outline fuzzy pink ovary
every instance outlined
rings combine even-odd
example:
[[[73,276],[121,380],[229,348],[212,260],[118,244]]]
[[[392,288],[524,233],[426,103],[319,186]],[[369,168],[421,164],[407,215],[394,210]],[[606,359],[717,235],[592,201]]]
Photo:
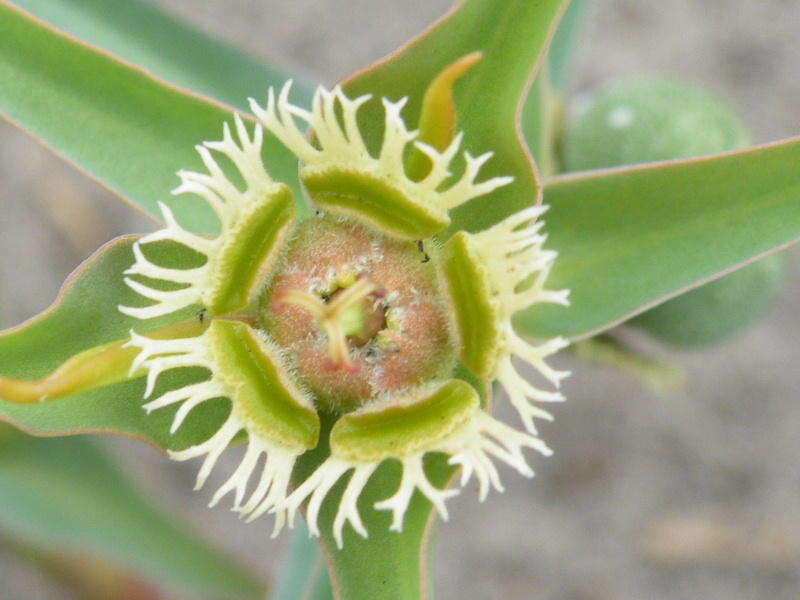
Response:
[[[369,380],[367,366],[363,359],[355,358],[351,360],[351,365],[347,368],[336,368],[331,362],[327,347],[319,344],[312,340],[308,340],[305,344],[301,344],[297,351],[297,363],[298,371],[303,374],[303,378],[306,385],[314,395],[326,404],[335,405],[348,404],[346,405],[358,404],[373,393]]]
[[[271,329],[279,345],[287,347],[314,334],[318,331],[318,326],[315,318],[309,311],[298,305],[283,301],[283,296],[292,289],[309,289],[310,278],[304,274],[293,273],[282,276],[274,285],[271,300],[269,304],[269,311],[275,318],[271,320],[274,325]]]
[[[432,267],[428,264],[422,262],[423,256],[416,247],[405,242],[390,240],[385,244],[386,250],[381,261],[373,263],[370,271],[371,275],[376,281],[380,281],[387,289],[395,293],[399,302],[409,302],[418,294],[423,295],[433,295],[437,294],[436,286],[429,273]]]
[[[449,339],[446,320],[439,306],[429,300],[418,300],[406,308],[402,324],[402,335],[391,336],[397,347],[397,351],[388,355],[377,378],[376,387],[384,391],[393,391],[420,384],[424,380],[433,376],[442,369],[452,351],[449,346]]]
[[[453,354],[446,319],[438,302],[434,300],[438,295],[433,265],[423,262],[423,256],[414,244],[390,239],[370,233],[362,227],[322,217],[311,221],[309,228],[297,235],[285,262],[286,270],[273,281],[265,307],[264,324],[277,343],[287,351],[302,381],[321,403],[337,410],[350,410],[388,392],[418,385],[437,375],[451,363]],[[366,276],[379,287],[372,300],[384,298],[399,316],[394,329],[383,331],[379,337],[393,341],[392,349],[370,342],[360,347],[350,340],[349,362],[332,360],[327,338],[316,319],[307,308],[281,300],[289,291],[296,290],[319,295],[320,287],[334,288],[337,275]]]
[[[294,249],[302,248],[305,244],[313,246],[313,252],[292,251],[288,260],[297,271],[309,274],[324,276],[324,271],[332,267],[337,270],[349,264],[354,264],[361,257],[370,254],[372,240],[368,233],[360,227],[338,222],[329,223],[330,227],[310,227],[300,233],[295,241]]]

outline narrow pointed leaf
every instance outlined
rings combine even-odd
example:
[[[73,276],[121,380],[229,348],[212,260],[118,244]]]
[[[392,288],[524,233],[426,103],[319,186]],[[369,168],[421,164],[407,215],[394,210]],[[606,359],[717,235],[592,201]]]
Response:
[[[548,56],[549,72],[549,78],[554,88],[561,93],[565,92],[569,79],[569,74],[574,53],[578,46],[589,4],[588,0],[571,0],[570,4],[564,15],[554,36]]]
[[[327,568],[327,564],[317,541],[309,536],[308,528],[301,522],[296,525],[292,533],[292,541],[287,560],[282,567],[280,578],[276,583],[274,593],[270,596],[270,600],[295,600],[299,598],[306,600],[333,600],[333,594]]]
[[[516,180],[486,196],[478,198],[452,211],[453,229],[479,230],[537,201],[540,185],[528,152],[520,136],[518,114],[526,91],[540,63],[555,25],[566,4],[563,0],[546,0],[534,2],[526,0],[467,0],[462,2],[440,22],[383,62],[356,75],[345,82],[345,90],[352,96],[369,93],[395,100],[408,96],[409,100],[403,112],[406,122],[414,127],[419,120],[423,97],[430,82],[445,68],[461,57],[479,50],[484,56],[455,86],[457,128],[465,132],[464,147],[475,155],[493,151],[494,155],[481,172],[486,176],[513,176]],[[381,135],[380,103],[374,102],[365,107],[363,125],[367,132],[366,138],[375,144]]]
[[[522,126],[528,148],[533,156],[540,175],[545,178],[553,175],[559,171],[556,149],[556,139],[562,108],[562,103],[555,93],[549,80],[547,70],[542,69],[530,91],[522,112]]]
[[[530,335],[548,337],[559,334],[577,339],[607,329],[658,303],[800,240],[800,140],[793,139],[720,155],[553,178],[545,187],[545,202],[552,207],[546,216],[549,246],[560,253],[550,279],[551,287],[571,289],[571,307],[537,306],[519,315],[517,326]]]
[[[176,171],[180,169],[202,169],[202,164],[194,149],[197,143],[221,138],[222,122],[231,120],[230,109],[166,83],[142,70],[58,31],[5,1],[0,0],[0,114],[25,130],[104,185],[140,208],[158,217],[157,201],[169,198],[169,191],[177,185]],[[264,156],[273,177],[294,185],[296,174],[296,159],[270,136],[265,143]],[[185,225],[199,232],[214,232],[218,223],[209,208],[200,202],[180,201],[175,212]]]
[[[193,597],[251,599],[263,598],[264,588],[260,581],[199,537],[188,531],[173,517],[155,509],[97,446],[85,438],[39,439],[12,432],[0,438],[0,528],[5,536],[23,544],[86,559],[99,561],[129,570],[169,590],[191,593]]]
[[[578,43],[588,3],[586,0],[572,0],[559,24],[549,49],[547,64],[542,66],[524,104],[522,115],[522,128],[525,139],[542,177],[547,177],[560,171],[557,159],[556,146],[563,126],[564,112],[564,95],[566,91],[573,54]]]
[[[112,242],[84,263],[66,283],[56,303],[38,317],[0,335],[0,377],[18,380],[37,380],[53,372],[75,355],[106,344],[127,340],[132,327],[141,332],[151,331],[175,323],[196,319],[196,311],[190,308],[175,314],[144,323],[118,312],[117,305],[134,305],[143,301],[124,284],[122,272],[133,263],[132,244],[135,238],[129,237]],[[139,375],[40,402],[20,402],[0,396],[0,418],[30,432],[45,435],[61,435],[93,431],[114,433],[138,438],[162,448],[181,448],[208,438],[228,411],[224,402],[211,402],[197,408],[174,437],[169,432],[172,410],[158,411],[149,416],[141,409],[145,378]],[[178,378],[197,377],[195,373],[166,376],[163,384],[176,385]]]
[[[146,0],[128,0],[121,2],[114,0],[13,0],[16,5],[65,32],[147,70],[152,74],[176,85],[248,112],[247,97],[261,97],[269,85],[279,86],[292,76],[282,70],[262,63],[225,44],[179,20]],[[297,80],[294,89],[303,96],[304,104],[310,101],[309,88]]]

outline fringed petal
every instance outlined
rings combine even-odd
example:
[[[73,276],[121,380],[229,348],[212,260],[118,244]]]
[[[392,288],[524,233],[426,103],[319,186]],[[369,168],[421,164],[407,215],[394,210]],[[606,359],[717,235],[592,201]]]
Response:
[[[393,102],[383,97],[384,129],[382,144],[376,157],[370,153],[358,127],[357,116],[359,108],[371,98],[367,95],[350,100],[337,85],[332,91],[319,87],[314,96],[310,112],[289,103],[290,80],[277,96],[271,88],[264,108],[251,98],[251,108],[262,124],[296,155],[302,163],[301,178],[315,203],[321,208],[361,220],[391,235],[411,240],[431,237],[449,225],[448,211],[472,199],[489,193],[511,182],[512,177],[498,177],[477,183],[481,167],[491,156],[490,152],[474,159],[467,151],[463,155],[466,165],[462,176],[451,182],[451,165],[463,140],[460,133],[445,151],[440,152],[428,145],[415,141],[419,132],[409,130],[401,115],[406,98]],[[431,160],[430,172],[420,181],[415,181],[407,175],[404,156],[412,144]],[[313,131],[313,140],[302,133],[298,120]]]
[[[119,306],[120,312],[139,319],[149,319],[169,314],[193,305],[202,305],[213,314],[229,314],[242,309],[252,302],[267,271],[280,251],[281,243],[294,221],[294,204],[291,192],[285,185],[271,180],[262,162],[263,129],[258,124],[251,135],[239,115],[234,115],[235,136],[228,124],[224,124],[222,141],[206,142],[196,148],[208,173],[178,171],[181,184],[171,193],[175,195],[192,194],[200,197],[213,209],[220,222],[220,234],[214,238],[203,237],[184,229],[167,206],[159,202],[166,227],[140,239],[133,247],[135,263],[124,273],[130,276],[144,276],[156,281],[182,285],[178,290],[167,290],[127,277],[125,281],[137,294],[156,303],[145,307]],[[192,268],[176,268],[161,266],[147,257],[142,246],[169,240],[205,256],[205,265]],[[242,190],[234,184],[214,157],[212,151],[222,154],[234,164],[245,184]]]

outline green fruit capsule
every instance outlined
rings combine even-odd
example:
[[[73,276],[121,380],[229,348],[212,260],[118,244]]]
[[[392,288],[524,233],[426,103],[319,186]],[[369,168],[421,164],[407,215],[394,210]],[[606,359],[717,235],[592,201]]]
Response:
[[[714,96],[700,89],[661,79],[625,79],[611,85],[595,96],[565,133],[561,152],[564,169],[571,172],[706,155],[744,147],[751,142],[741,120],[728,106]]]
[[[598,95],[565,134],[562,155],[563,163],[568,172],[699,156],[732,150],[746,146],[751,141],[741,121],[731,109],[717,98],[699,89],[660,79],[639,79],[620,81]],[[721,342],[742,331],[766,312],[782,285],[785,259],[776,254],[668,301],[629,321],[660,340],[677,346],[694,347]]]
[[[663,341],[676,346],[697,347],[719,343],[742,331],[767,312],[783,285],[785,278],[786,255],[776,254],[688,292],[634,318],[631,322]]]

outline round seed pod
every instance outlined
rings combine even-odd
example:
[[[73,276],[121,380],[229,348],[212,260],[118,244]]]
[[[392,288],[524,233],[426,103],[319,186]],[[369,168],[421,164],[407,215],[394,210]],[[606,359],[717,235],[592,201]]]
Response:
[[[566,131],[562,148],[562,160],[566,171],[576,171],[706,155],[740,148],[749,144],[750,140],[742,122],[727,104],[705,91],[672,81],[654,78],[622,80],[611,85],[594,97],[579,117]],[[744,330],[766,312],[783,283],[785,258],[782,254],[771,256],[670,300],[629,321],[662,341],[676,346],[693,347],[719,343]]]

